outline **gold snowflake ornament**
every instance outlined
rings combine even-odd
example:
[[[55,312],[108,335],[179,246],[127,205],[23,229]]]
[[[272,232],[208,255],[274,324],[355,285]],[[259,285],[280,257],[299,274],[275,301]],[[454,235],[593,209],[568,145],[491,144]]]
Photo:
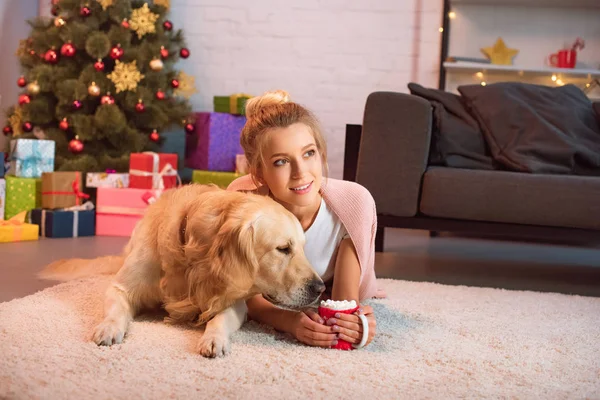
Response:
[[[16,107],[13,114],[9,117],[9,123],[12,128],[13,132],[11,136],[16,137],[22,134],[23,132],[22,125],[23,115],[23,111],[21,107]]]
[[[151,12],[148,7],[147,3],[144,3],[143,7],[133,10],[131,16],[129,20],[130,28],[137,33],[139,39],[141,39],[145,34],[149,33],[153,33],[156,31],[155,26],[156,21],[160,16]]]
[[[105,10],[114,4],[114,0],[97,0],[101,5],[104,11]]]
[[[198,92],[195,86],[195,78],[189,75],[182,71],[178,75],[177,79],[179,82],[178,88],[174,90],[174,94],[178,96],[182,96],[188,99],[194,94]]]
[[[157,5],[163,6],[164,8],[169,9],[170,7],[170,0],[154,0],[154,4]]]
[[[144,77],[137,68],[135,60],[130,63],[123,63],[118,60],[117,59],[115,69],[107,76],[115,85],[117,93],[128,90],[135,91],[138,84]]]

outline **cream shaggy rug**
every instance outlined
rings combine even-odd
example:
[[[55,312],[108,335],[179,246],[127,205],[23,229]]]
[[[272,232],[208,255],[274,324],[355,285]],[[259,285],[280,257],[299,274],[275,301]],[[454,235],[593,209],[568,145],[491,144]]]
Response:
[[[347,352],[307,347],[255,323],[248,323],[232,337],[232,355],[223,359],[205,359],[191,352],[200,333],[192,329],[164,325],[157,315],[137,318],[125,343],[110,348],[97,346],[90,341],[91,330],[102,318],[103,293],[109,278],[97,277],[61,284],[27,297],[0,304],[0,399],[119,399],[216,398],[257,399],[280,398],[293,399],[466,398],[526,398],[565,399],[600,398],[600,299],[565,295],[450,286],[389,280],[380,280],[390,299],[371,301],[378,318],[378,335],[373,343],[363,350]]]

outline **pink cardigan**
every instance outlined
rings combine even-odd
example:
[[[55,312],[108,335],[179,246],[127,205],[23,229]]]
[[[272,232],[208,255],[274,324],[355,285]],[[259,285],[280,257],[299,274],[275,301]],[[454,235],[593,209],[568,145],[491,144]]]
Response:
[[[356,249],[361,269],[359,296],[361,300],[374,297],[381,298],[386,297],[386,293],[376,288],[376,278],[374,269],[375,255],[374,245],[377,222],[375,203],[371,195],[365,187],[353,182],[328,178],[323,180],[321,191],[322,197],[326,203],[340,219],[347,231]],[[268,194],[265,186],[256,187],[249,174],[235,180],[228,186],[227,190],[240,191],[254,191],[259,194]]]

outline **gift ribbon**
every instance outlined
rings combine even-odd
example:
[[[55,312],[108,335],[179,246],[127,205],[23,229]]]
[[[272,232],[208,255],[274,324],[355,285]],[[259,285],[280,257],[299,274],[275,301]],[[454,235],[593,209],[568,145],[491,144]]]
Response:
[[[30,157],[21,158],[19,157],[18,146],[18,141],[16,145],[17,147],[17,155],[15,159],[20,162],[20,166],[14,174],[19,175],[28,170],[31,169],[32,172],[31,177],[37,177],[41,176],[42,172],[42,163],[43,161],[39,146],[39,142],[36,140],[31,140],[32,151]],[[25,177],[29,174],[25,173]]]
[[[146,209],[140,208],[122,207],[116,206],[97,206],[97,214],[111,214],[122,215],[143,216]]]
[[[248,94],[242,93],[237,93],[230,96],[229,95],[230,109],[230,113],[233,114],[238,114],[237,107],[237,100],[242,97],[249,98],[253,97],[252,96]]]
[[[150,154],[153,158],[153,165],[152,172],[145,171],[134,169],[129,170],[130,175],[147,177],[148,176],[152,176],[152,189],[164,190],[165,189],[163,177],[166,176],[176,176],[177,180],[177,186],[181,186],[181,179],[176,171],[170,163],[167,163],[159,173],[159,154],[154,152],[145,152],[141,154]]]
[[[76,205],[79,205],[82,198],[89,199],[90,195],[81,192],[79,184],[80,179],[79,178],[79,173],[77,173],[77,177],[72,183],[72,192],[64,191],[60,191],[42,192],[42,195],[72,195],[76,196]]]

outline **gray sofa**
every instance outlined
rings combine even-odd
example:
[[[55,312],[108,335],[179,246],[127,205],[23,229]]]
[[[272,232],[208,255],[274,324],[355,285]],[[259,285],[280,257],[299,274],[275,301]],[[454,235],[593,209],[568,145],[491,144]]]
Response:
[[[348,131],[356,134],[347,136],[347,143],[359,144],[359,149],[346,147],[347,154],[357,154],[356,166],[346,155],[345,179],[354,179],[370,191],[375,200],[378,214],[377,251],[383,251],[384,227],[421,229],[437,232],[445,231],[472,234],[482,233],[486,234],[539,239],[600,240],[600,177],[588,176],[542,174],[457,168],[429,165],[433,119],[431,103],[423,98],[408,94],[389,92],[374,92],[367,98],[362,125]]]

